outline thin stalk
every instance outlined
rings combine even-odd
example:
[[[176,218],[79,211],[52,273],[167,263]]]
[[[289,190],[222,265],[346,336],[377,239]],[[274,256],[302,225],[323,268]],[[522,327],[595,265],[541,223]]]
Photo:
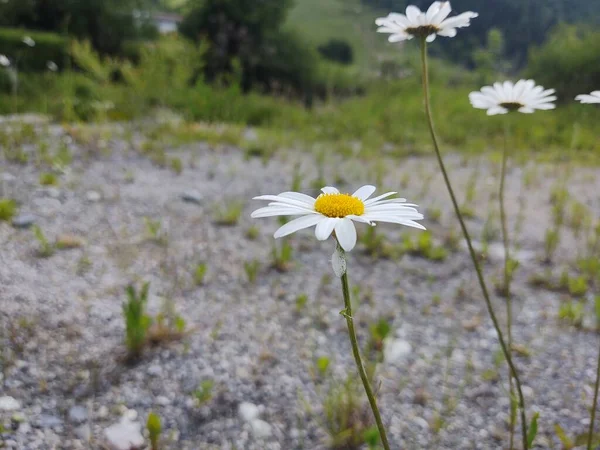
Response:
[[[385,450],[390,450],[388,439],[386,433],[377,404],[375,396],[372,389],[365,369],[361,358],[353,321],[352,313],[352,309],[348,284],[347,274],[345,271],[341,278],[342,289],[343,293],[345,308],[342,314],[346,319],[354,358],[367,396],[377,425],[383,446]],[[344,255],[343,250],[339,247],[339,251]]]
[[[592,450],[593,436],[596,409],[597,407],[598,395],[600,383],[600,344],[599,346],[599,350],[597,366],[597,371],[595,383],[595,388],[592,408],[591,410],[591,414],[587,446],[587,450]]]
[[[527,425],[525,409],[525,403],[520,382],[516,368],[513,362],[494,311],[489,294],[477,256],[473,247],[471,238],[466,226],[453,189],[444,163],[441,155],[432,117],[430,101],[428,68],[427,49],[425,38],[421,38],[421,54],[423,78],[423,89],[424,93],[426,114],[430,133],[439,165],[456,214],[468,247],[469,251],[486,304],[491,319],[494,327],[497,333],[499,342],[510,369],[516,385],[519,399],[519,406],[521,418],[523,447],[524,450],[528,450],[527,433]]]
[[[510,260],[509,241],[505,205],[505,186],[506,170],[508,155],[508,148],[510,131],[508,122],[505,123],[504,147],[503,151],[499,193],[500,213],[504,253],[504,294],[506,298],[507,330],[507,338],[508,352],[512,359],[512,298],[510,289],[511,285]],[[509,368],[509,374],[510,416],[510,450],[514,449],[515,420],[516,418],[514,413],[513,404],[515,395],[514,390],[513,379],[510,367]]]

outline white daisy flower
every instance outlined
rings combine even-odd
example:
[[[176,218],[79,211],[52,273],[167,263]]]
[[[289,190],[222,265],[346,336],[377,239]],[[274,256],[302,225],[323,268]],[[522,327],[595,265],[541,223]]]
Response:
[[[58,70],[58,65],[53,61],[47,61],[47,63],[46,65],[48,69],[49,70],[53,72],[59,71]]]
[[[0,54],[0,66],[5,67],[6,67],[10,66],[10,62],[9,58],[2,54]]]
[[[592,94],[586,95],[588,94],[578,95],[575,99],[577,100],[584,104],[589,104],[600,103],[600,91],[594,91],[590,93]]]
[[[408,204],[404,198],[391,198],[397,192],[391,192],[369,199],[376,189],[373,185],[365,185],[352,194],[340,193],[335,187],[323,187],[322,194],[315,198],[298,192],[284,192],[278,195],[264,195],[253,199],[271,201],[267,207],[260,208],[252,213],[251,218],[259,218],[277,216],[301,216],[284,225],[275,232],[274,237],[280,238],[309,227],[316,226],[315,234],[318,240],[325,241],[335,230],[335,235],[341,247],[346,251],[351,251],[355,246],[357,239],[357,233],[353,222],[360,222],[374,226],[376,222],[388,222],[422,229],[426,229],[415,221],[423,219],[423,215],[418,212],[415,204]]]
[[[30,36],[24,36],[22,40],[23,43],[30,47],[34,47],[36,43],[35,42]]]
[[[510,112],[517,111],[523,113],[532,113],[536,110],[550,110],[556,107],[553,102],[557,100],[554,89],[549,89],[545,90],[543,86],[537,86],[533,80],[520,80],[515,84],[509,81],[503,83],[497,82],[492,86],[485,86],[478,92],[473,92],[469,94],[469,99],[473,107],[479,109],[486,109],[489,116],[501,114],[506,114]]]
[[[448,17],[452,9],[449,1],[435,1],[426,12],[422,12],[417,6],[409,5],[406,9],[406,14],[391,13],[386,17],[376,19],[376,23],[379,27],[377,32],[392,34],[388,37],[389,42],[398,42],[412,39],[415,37],[425,37],[428,42],[433,42],[437,35],[448,37],[455,37],[457,33],[457,28],[469,27],[471,18],[478,18],[478,14],[474,12],[466,12],[456,16],[449,18]]]

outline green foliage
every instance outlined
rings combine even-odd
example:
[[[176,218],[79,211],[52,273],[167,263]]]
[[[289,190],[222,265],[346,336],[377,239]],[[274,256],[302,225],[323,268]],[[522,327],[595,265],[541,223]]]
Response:
[[[354,58],[352,46],[345,41],[340,39],[332,39],[327,42],[319,46],[318,50],[321,55],[328,60],[342,64],[352,64]]]
[[[528,447],[532,447],[538,432],[538,424],[539,412],[535,412],[533,416],[530,423],[527,437]]]
[[[569,301],[564,303],[560,306],[558,315],[559,319],[573,326],[577,327],[581,327],[583,323],[584,313],[584,303],[576,301]]]
[[[245,234],[248,239],[251,240],[255,240],[258,238],[259,234],[259,229],[257,226],[253,225],[247,229]]]
[[[47,172],[49,173],[41,173],[39,177],[39,181],[42,186],[57,186],[59,183],[57,175],[54,173]]]
[[[295,307],[296,313],[298,313],[302,312],[305,308],[308,301],[308,296],[305,294],[301,294],[296,297],[295,302]]]
[[[201,382],[200,385],[196,391],[194,391],[194,396],[199,406],[205,405],[207,403],[213,398],[214,380],[208,379]]]
[[[194,272],[194,281],[197,286],[200,286],[204,284],[204,282],[207,270],[207,264],[205,263],[201,263],[196,266],[196,268]]]
[[[317,358],[316,365],[317,371],[320,377],[322,378],[326,375],[329,368],[331,362],[329,358],[325,356],[324,356]]]
[[[37,254],[39,257],[46,258],[51,257],[55,252],[56,248],[54,244],[49,241],[45,235],[42,230],[38,225],[34,225],[33,230],[34,236],[38,242],[39,246],[37,250]]]
[[[121,50],[125,40],[145,36],[150,37],[155,36],[156,32],[148,22],[134,18],[133,11],[140,6],[137,0],[89,0],[85,1],[75,0],[50,1],[42,0],[30,0],[25,2],[17,1],[9,1],[0,3],[0,26],[7,27],[24,27],[36,30],[52,31],[63,34],[67,33],[81,39],[88,39],[92,42],[94,47],[103,53],[117,53]],[[34,40],[37,39],[31,34]],[[47,59],[43,59],[44,64]]]
[[[163,230],[162,223],[159,219],[155,220],[148,217],[144,217],[144,221],[146,232],[148,238],[157,243],[161,245],[166,245],[168,242],[168,238],[167,234],[165,230]]]
[[[448,255],[447,251],[444,247],[435,245],[433,241],[432,235],[430,231],[425,231],[418,234],[414,241],[409,234],[406,234],[403,239],[402,246],[402,251],[412,255],[419,256],[434,261],[442,261],[446,259]]]
[[[557,229],[550,228],[545,232],[544,246],[545,254],[544,261],[549,264],[553,259],[555,253],[558,247],[560,240],[560,231]]]
[[[255,284],[260,268],[260,262],[257,260],[248,261],[244,262],[244,268],[247,279],[250,284]]]
[[[289,242],[284,239],[279,246],[275,243],[273,244],[272,251],[272,265],[277,271],[284,272],[290,269],[293,253],[293,248]]]
[[[8,28],[0,27],[0,54],[6,55],[11,61],[11,65],[16,65],[19,71],[34,71],[41,72],[48,71],[47,65],[48,61],[54,61],[60,69],[66,64],[69,59],[69,40],[63,36],[59,34],[31,30],[27,30],[20,28]],[[31,37],[35,42],[35,47],[30,47],[22,41],[25,36]],[[2,7],[0,2],[0,16]]]
[[[227,204],[218,206],[216,210],[215,217],[215,224],[223,226],[233,226],[237,225],[241,216],[244,206],[243,202],[238,200],[230,201]]]
[[[147,341],[147,334],[152,321],[151,317],[146,314],[146,309],[149,287],[149,283],[145,282],[138,293],[133,285],[129,285],[126,289],[127,300],[123,305],[123,315],[125,322],[125,343],[131,358],[139,357]]]
[[[559,98],[563,100],[572,100],[577,94],[588,93],[597,89],[600,84],[600,30],[578,26],[569,26],[563,25],[555,29],[546,43],[542,46],[532,50],[530,54],[527,75],[535,78],[537,82],[556,89],[559,94]]]
[[[17,209],[17,205],[15,201],[11,199],[5,198],[0,198],[0,221],[9,221],[16,215]]]
[[[159,416],[153,412],[150,412],[147,420],[146,427],[147,428],[151,445],[151,450],[159,450],[159,442],[161,431],[161,421]]]

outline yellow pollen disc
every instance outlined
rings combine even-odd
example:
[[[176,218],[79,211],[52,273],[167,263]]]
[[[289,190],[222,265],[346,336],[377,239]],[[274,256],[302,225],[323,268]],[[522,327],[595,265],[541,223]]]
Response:
[[[342,218],[351,215],[355,215],[359,216],[364,214],[365,208],[364,203],[358,198],[354,197],[349,194],[321,194],[316,200],[314,206],[315,210],[325,216],[332,218]]]

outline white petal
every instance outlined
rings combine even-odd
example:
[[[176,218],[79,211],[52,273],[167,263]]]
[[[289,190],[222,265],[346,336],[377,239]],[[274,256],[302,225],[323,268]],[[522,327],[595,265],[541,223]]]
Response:
[[[365,185],[360,188],[353,193],[352,196],[358,198],[364,202],[365,201],[375,192],[376,188],[375,186],[369,185]]]
[[[436,16],[440,9],[442,2],[440,1],[434,1],[428,9],[426,13],[427,22],[430,23],[432,19]]]
[[[449,37],[451,38],[456,36],[457,35],[457,31],[456,28],[444,28],[439,31],[438,32],[437,34],[444,37]]]
[[[519,108],[518,110],[520,113],[531,114],[535,112],[536,111],[532,108],[524,106],[524,107]]]
[[[445,1],[441,6],[438,12],[433,18],[430,22],[435,25],[439,24],[444,20],[447,18],[451,11],[451,6],[449,1]]]
[[[337,223],[335,227],[336,236],[338,241],[343,249],[348,252],[352,250],[355,247],[357,239],[356,229],[351,219],[348,218],[344,218]]]
[[[478,14],[473,12],[466,12],[457,16],[447,19],[440,24],[440,28],[461,28],[466,27],[470,25],[470,19],[478,17]]]
[[[284,192],[278,195],[282,197],[300,201],[304,202],[311,206],[313,206],[316,200],[312,197],[302,193],[294,192]]]
[[[405,33],[396,33],[398,34],[393,34],[389,36],[388,41],[391,43],[401,42],[403,41],[412,39],[412,36]]]
[[[436,38],[436,34],[435,33],[433,34],[429,34],[431,35],[427,36],[426,41],[429,43],[433,42]]]
[[[346,218],[348,218],[354,221],[364,223],[370,225],[374,225],[371,221],[367,219],[363,216],[351,215],[346,216]]]
[[[328,239],[333,231],[337,223],[341,219],[335,218],[325,218],[317,224],[315,231],[315,235],[318,240],[323,241]]]
[[[372,204],[378,201],[391,196],[397,194],[397,192],[388,192],[372,199],[365,201],[365,206],[371,205]]]
[[[315,212],[314,207],[311,207],[307,205],[305,206],[301,206],[291,205],[287,203],[279,202],[272,202],[268,204],[269,207],[290,208],[294,209],[300,212],[306,213],[306,214]]]
[[[327,186],[323,188],[322,187],[321,191],[326,194],[339,194],[339,190],[337,188],[329,186]]]
[[[308,215],[293,220],[284,225],[277,230],[274,235],[275,238],[280,238],[288,235],[300,230],[313,226],[317,224],[325,218],[321,215]]]
[[[408,219],[395,217],[385,216],[374,218],[372,220],[379,222],[393,223],[412,227],[424,230],[426,229],[424,226],[414,221],[415,220],[423,220],[421,219]]]
[[[310,208],[306,202],[293,199],[284,197],[277,195],[278,196],[272,195],[261,195],[263,196],[254,197],[253,200],[268,200],[292,206],[303,208]]]
[[[507,114],[509,112],[508,109],[498,106],[496,107],[491,108],[487,111],[487,115],[490,116],[503,114]]]
[[[413,5],[409,5],[406,9],[406,15],[408,19],[411,23],[416,25],[420,24],[419,22],[421,14],[421,10],[417,7]]]
[[[487,109],[495,106],[499,103],[491,97],[484,94],[480,92],[473,92],[469,94],[469,99],[473,107],[481,109]]]
[[[293,208],[275,207],[270,206],[261,208],[251,213],[251,218],[261,218],[277,216],[288,216],[301,215],[318,214],[316,213],[312,213],[297,209]]]

